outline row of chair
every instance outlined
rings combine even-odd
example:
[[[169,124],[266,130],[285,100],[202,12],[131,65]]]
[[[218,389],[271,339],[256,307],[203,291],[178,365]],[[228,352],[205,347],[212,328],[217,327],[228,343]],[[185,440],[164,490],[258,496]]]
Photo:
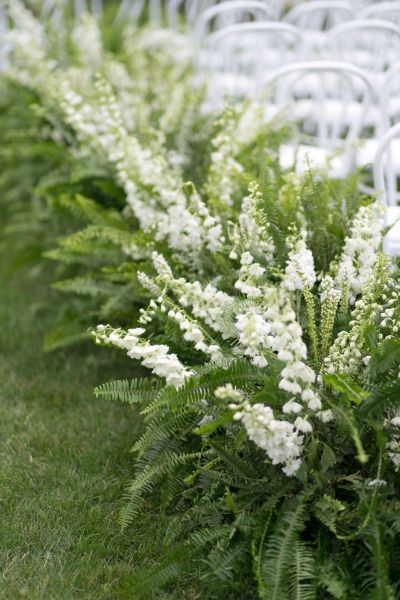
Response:
[[[388,22],[364,19],[351,21],[341,24],[326,32],[316,40],[293,25],[283,22],[260,20],[248,22],[240,22],[224,26],[201,38],[200,43],[203,53],[205,63],[212,68],[219,67],[229,72],[236,70],[243,72],[257,69],[264,74],[280,65],[300,60],[333,59],[349,62],[373,74],[378,78],[375,83],[380,85],[383,73],[400,58],[400,27]],[[233,6],[238,0],[232,0],[216,8],[239,10]],[[199,18],[199,27],[204,25],[204,15]]]
[[[374,4],[360,8],[353,2],[351,3],[345,0],[316,0],[299,3],[282,15],[275,2],[266,0],[231,0],[213,4],[199,12],[194,24],[195,31],[199,37],[231,24],[236,24],[241,21],[260,20],[277,20],[294,26],[303,31],[307,31],[311,38],[316,37],[318,33],[325,32],[338,25],[354,20],[365,20],[370,19],[388,22],[400,26],[400,2],[396,0]]]
[[[48,0],[28,0],[27,5],[33,8],[43,17],[52,17],[59,18],[62,10],[71,8],[77,17],[85,11],[100,15],[106,6],[110,4],[116,4],[118,18],[138,19],[145,13],[150,23],[157,26],[163,25],[174,26],[183,22],[193,25],[204,11],[223,3],[223,0]],[[282,19],[302,29],[312,29],[317,30],[335,25],[353,18],[375,18],[389,20],[400,24],[399,15],[399,1],[382,2],[371,0],[327,0],[317,8],[313,0],[299,2],[295,0],[259,0],[264,8],[264,15],[271,19]],[[4,7],[7,0],[0,0],[0,27],[4,16]]]
[[[298,137],[293,143],[282,145],[280,159],[284,167],[295,167],[300,171],[311,166],[325,169],[334,177],[342,177],[367,164],[374,164],[373,173],[374,188],[364,184],[363,189],[368,192],[384,190],[384,198],[388,208],[386,223],[392,225],[400,218],[399,198],[400,160],[400,2],[385,2],[359,8],[344,1],[317,0],[301,3],[287,11],[279,21],[272,5],[259,0],[231,0],[211,6],[199,16],[194,26],[195,35],[201,49],[199,67],[208,82],[209,104],[213,109],[228,97],[232,100],[256,99],[264,104],[267,118],[272,119],[278,115],[298,123]],[[386,251],[400,256],[400,222],[385,238]]]

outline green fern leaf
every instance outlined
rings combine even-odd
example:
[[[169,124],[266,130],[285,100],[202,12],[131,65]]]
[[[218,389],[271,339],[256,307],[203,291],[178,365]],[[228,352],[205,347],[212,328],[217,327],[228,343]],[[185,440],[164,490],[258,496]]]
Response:
[[[162,382],[160,380],[153,378],[137,378],[129,380],[119,380],[108,382],[95,388],[94,392],[97,397],[113,401],[117,401],[118,400],[130,404],[148,402],[154,398],[163,386]]]

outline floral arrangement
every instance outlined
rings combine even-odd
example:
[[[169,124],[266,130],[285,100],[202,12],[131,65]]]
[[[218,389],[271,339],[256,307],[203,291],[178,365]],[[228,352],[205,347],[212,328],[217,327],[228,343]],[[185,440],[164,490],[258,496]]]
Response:
[[[213,114],[204,111],[205,89],[197,82],[191,43],[185,36],[143,28],[122,30],[121,48],[106,49],[98,22],[89,14],[65,32],[65,48],[55,48],[50,23],[48,32],[20,2],[9,4],[14,26],[9,35],[11,51],[6,75],[10,96],[3,99],[9,115],[17,109],[10,100],[13,89],[35,99],[30,118],[32,147],[52,148],[52,162],[41,152],[40,169],[25,179],[17,221],[21,223],[29,212],[62,279],[54,285],[69,294],[63,309],[75,331],[49,337],[48,348],[79,339],[90,329],[97,344],[115,346],[147,370],[147,376],[102,384],[95,390],[98,397],[129,402],[145,424],[142,437],[135,442],[136,468],[121,513],[121,525],[134,527],[146,503],[156,508],[163,527],[163,546],[156,564],[137,570],[132,584],[135,597],[158,597],[178,584],[186,597],[289,599],[397,598],[399,582],[398,470],[400,463],[400,415],[398,406],[400,361],[400,311],[398,270],[382,252],[382,206],[358,194],[356,179],[335,183],[322,173],[300,176],[280,168],[277,149],[288,132],[276,123],[265,123],[262,107],[250,103]],[[17,126],[1,120],[7,133],[9,170],[15,159],[12,142],[21,139]]]

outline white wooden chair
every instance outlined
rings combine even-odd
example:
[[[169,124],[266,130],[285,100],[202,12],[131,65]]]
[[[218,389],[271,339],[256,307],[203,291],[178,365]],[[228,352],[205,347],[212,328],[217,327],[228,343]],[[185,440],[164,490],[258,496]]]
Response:
[[[378,144],[375,156],[373,169],[375,190],[378,198],[383,200],[386,206],[386,212],[384,224],[387,226],[393,226],[384,238],[384,249],[389,255],[396,256],[400,256],[400,219],[400,208],[397,204],[400,196],[398,190],[400,173],[395,170],[393,164],[393,142],[400,141],[400,123],[398,123],[387,131]]]
[[[225,27],[236,24],[262,20],[273,20],[276,14],[272,6],[264,0],[231,0],[217,4],[203,11],[199,16],[194,24],[194,28],[197,39],[201,42],[208,35]]]
[[[213,0],[165,0],[165,9],[167,25],[171,27],[177,27],[182,21],[182,16],[186,23],[193,26],[196,22],[200,15],[214,4]]]
[[[302,34],[297,28],[285,23],[259,21],[250,23],[243,23],[226,27],[209,35],[207,39],[207,46],[202,56],[202,66],[208,77],[209,100],[212,106],[219,105],[224,98],[239,99],[250,98],[256,98],[262,89],[265,78],[271,71],[282,65],[293,61],[302,50]]]
[[[297,27],[302,30],[322,32],[330,29],[353,18],[354,10],[351,4],[343,0],[314,0],[311,2],[303,2],[295,6],[284,15],[283,20]]]
[[[400,28],[390,22],[373,19],[358,19],[339,25],[327,32],[327,41],[326,52],[333,58],[351,63],[367,71],[375,78],[374,84],[380,86],[383,74],[389,67],[400,59]]]
[[[321,57],[322,59],[326,58],[323,51],[326,39],[326,32],[336,26],[352,19],[354,11],[351,5],[344,0],[314,0],[311,2],[303,2],[295,6],[284,15],[283,20],[297,27],[306,33],[305,38],[305,43],[307,46],[310,58],[315,59]]]
[[[309,164],[313,167],[327,171],[332,177],[343,178],[354,168],[357,143],[364,134],[365,117],[374,97],[374,90],[368,77],[362,70],[350,64],[334,61],[309,61],[282,67],[269,75],[268,82],[268,91],[271,102],[266,104],[266,118],[273,118],[280,114],[286,120],[297,122],[299,126],[299,140],[297,144],[283,145],[280,158],[282,166],[288,168],[295,166],[298,172],[302,172]],[[312,85],[307,86],[307,79],[312,79]]]
[[[390,22],[400,26],[400,1],[393,0],[389,2],[385,1],[385,2],[374,3],[361,9],[356,15],[356,18],[361,19],[377,19]]]
[[[146,0],[121,0],[117,15],[117,21],[122,21],[125,19],[136,21],[142,16],[147,5],[148,15],[150,24],[155,27],[169,26],[175,28],[180,24],[181,16],[185,17],[187,23],[191,24],[195,23],[200,14],[214,4],[213,0]]]
[[[371,111],[368,118],[368,123],[371,127],[372,135],[359,149],[357,159],[357,167],[364,167],[373,163],[377,148],[380,139],[389,128],[400,121],[400,61],[384,73],[376,95],[376,104],[371,107]],[[393,151],[392,155],[393,166],[400,174],[400,139],[394,139],[391,145]]]

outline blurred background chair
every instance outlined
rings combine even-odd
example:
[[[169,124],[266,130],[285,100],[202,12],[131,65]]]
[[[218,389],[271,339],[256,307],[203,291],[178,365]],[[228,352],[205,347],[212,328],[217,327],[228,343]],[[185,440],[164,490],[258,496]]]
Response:
[[[376,100],[375,104],[370,108],[370,112],[367,119],[368,124],[371,129],[371,136],[359,149],[357,157],[357,167],[364,167],[367,165],[372,165],[380,139],[390,127],[400,121],[400,61],[391,67],[383,74],[380,86],[377,88]],[[392,155],[393,166],[400,174],[400,140],[396,139],[392,142],[393,157]],[[367,192],[369,188],[365,188]]]
[[[307,45],[316,52],[325,42],[325,32],[338,25],[346,22],[352,19],[354,15],[354,10],[351,4],[342,0],[312,0],[314,1],[304,2],[295,6],[284,15],[283,20],[297,27],[308,34],[304,38]]]
[[[202,58],[203,68],[207,73],[209,94],[209,100],[214,107],[221,105],[224,99],[241,100],[248,98],[257,98],[262,90],[267,75],[280,66],[294,61],[302,53],[302,34],[297,28],[285,23],[259,21],[228,26],[209,35],[207,39],[207,46]]]
[[[281,113],[286,120],[296,123],[298,128],[297,142],[282,145],[280,159],[283,167],[289,168],[295,165],[298,172],[302,172],[310,166],[328,172],[332,177],[339,178],[344,177],[354,170],[357,145],[364,134],[365,118],[374,97],[374,92],[370,80],[362,70],[352,65],[336,61],[311,61],[285,66],[270,74],[268,84],[268,95],[271,101],[266,104],[267,119]],[[312,79],[312,85],[307,85],[307,79]]]
[[[400,28],[389,22],[372,19],[357,19],[337,26],[327,33],[327,40],[326,53],[333,58],[343,60],[362,68],[374,78],[374,85],[380,85],[382,81],[384,72],[393,64],[400,59]]]
[[[362,19],[376,19],[390,22],[400,26],[400,2],[395,0],[388,2],[380,2],[371,4],[361,9],[357,14],[357,18]]]
[[[276,15],[273,6],[264,0],[230,0],[232,1],[223,2],[210,7],[202,12],[198,17],[194,26],[195,33],[197,38],[200,42],[213,32],[223,29],[225,27],[236,24],[263,20],[265,21],[274,19]]]
[[[386,206],[386,213],[384,222],[386,226],[393,226],[384,238],[384,251],[393,256],[400,256],[400,207],[398,206],[399,196],[399,186],[400,172],[394,168],[393,159],[394,154],[393,145],[394,142],[400,141],[400,121],[386,132],[378,144],[375,156],[373,169],[375,190],[378,198],[382,199]]]

